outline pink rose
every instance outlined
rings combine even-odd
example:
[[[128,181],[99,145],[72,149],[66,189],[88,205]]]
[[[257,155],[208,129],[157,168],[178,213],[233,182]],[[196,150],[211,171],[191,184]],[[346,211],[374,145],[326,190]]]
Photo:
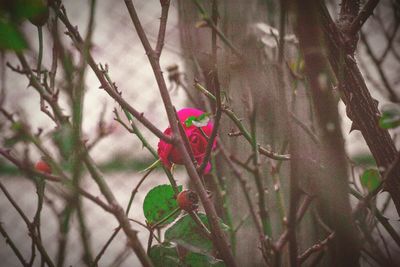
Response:
[[[213,123],[209,121],[206,125],[201,127],[203,134],[199,128],[192,124],[191,126],[187,127],[185,122],[189,119],[193,118],[197,118],[203,114],[204,114],[204,111],[192,108],[183,108],[177,112],[181,124],[182,124],[189,141],[194,156],[196,160],[199,165],[203,162],[205,155],[207,144],[207,140],[204,135],[204,134],[208,137],[210,137],[213,129]],[[171,168],[172,163],[177,164],[183,164],[182,156],[178,148],[161,140],[160,140],[158,144],[158,154],[160,158],[163,163],[167,168]],[[172,131],[169,126],[163,133],[167,135],[171,135]],[[205,173],[208,173],[211,169],[211,165],[209,161],[205,169]],[[213,147],[214,149],[216,145],[216,141],[214,141]]]

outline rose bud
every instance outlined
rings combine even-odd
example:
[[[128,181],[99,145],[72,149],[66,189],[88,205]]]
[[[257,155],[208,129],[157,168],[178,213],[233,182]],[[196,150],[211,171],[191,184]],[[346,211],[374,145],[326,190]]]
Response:
[[[35,164],[35,168],[37,171],[49,174],[51,174],[52,171],[50,166],[49,165],[49,164],[42,160],[40,160]]]
[[[199,200],[197,194],[191,190],[184,190],[177,195],[177,201],[180,208],[185,211],[190,212],[197,209]]]

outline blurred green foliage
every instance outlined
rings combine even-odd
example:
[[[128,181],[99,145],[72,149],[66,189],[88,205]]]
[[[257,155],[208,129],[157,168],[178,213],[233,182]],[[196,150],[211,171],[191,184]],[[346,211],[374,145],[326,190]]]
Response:
[[[375,189],[379,187],[380,183],[380,175],[378,170],[374,169],[368,169],[364,171],[365,172],[361,175],[360,180],[362,185],[370,192],[374,191]]]
[[[28,44],[20,29],[20,24],[28,19],[34,24],[38,26],[42,26],[46,23],[49,13],[47,3],[43,0],[0,0],[0,50],[12,50],[18,52],[22,51],[24,49],[28,48]]]
[[[391,129],[400,126],[400,108],[396,106],[395,106],[388,109],[384,110],[379,122],[380,127],[384,129]]]

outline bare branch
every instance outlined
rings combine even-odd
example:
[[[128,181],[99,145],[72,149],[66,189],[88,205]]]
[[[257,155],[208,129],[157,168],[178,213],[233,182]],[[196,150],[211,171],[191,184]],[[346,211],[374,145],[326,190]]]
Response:
[[[308,208],[314,198],[312,196],[306,195],[305,196],[301,204],[300,204],[296,214],[296,221],[298,222],[301,220]],[[288,241],[289,233],[288,229],[286,229],[281,235],[275,243],[274,248],[276,251],[280,251],[286,243]]]
[[[379,2],[379,0],[368,0],[368,1],[361,10],[357,16],[352,22],[350,26],[349,33],[350,35],[354,35],[358,32],[359,32],[361,28],[367,19],[372,15],[375,8]]]
[[[160,23],[156,46],[155,51],[157,58],[160,58],[161,54],[164,44],[165,35],[167,22],[169,10],[170,2],[170,0],[160,0],[161,5],[162,9],[161,14]]]
[[[3,227],[2,223],[0,223],[0,232],[3,236],[5,239],[6,244],[8,244],[23,266],[29,266],[16,246],[6,231]]]
[[[172,139],[164,134],[153,124],[144,116],[144,114],[138,111],[134,108],[124,99],[122,97],[120,93],[116,91],[114,87],[108,83],[107,79],[104,77],[104,73],[100,70],[97,64],[94,60],[90,52],[87,52],[87,60],[89,65],[92,69],[100,82],[101,88],[105,90],[114,100],[143,124],[147,128],[158,137],[168,143],[172,143]],[[83,54],[82,48],[83,42],[82,38],[76,28],[72,26],[67,17],[59,10],[55,6],[55,10],[58,16],[67,28],[70,34],[74,37],[72,39],[80,51]],[[150,45],[148,41],[146,42]]]
[[[334,232],[330,234],[325,239],[312,246],[306,250],[300,255],[298,256],[297,260],[299,264],[301,264],[311,255],[316,252],[318,252],[324,249],[328,244],[328,242],[334,238]]]
[[[55,267],[55,266],[44,247],[43,246],[40,239],[39,238],[33,225],[19,206],[15,201],[3,184],[0,181],[0,189],[2,190],[6,197],[18,212],[26,224],[33,242],[34,242],[41,254],[43,258],[47,265],[51,267]]]
[[[138,17],[135,9],[131,0],[124,0],[130,15],[132,21],[146,51],[156,79],[159,89],[168,117],[169,122],[172,130],[173,136],[176,140],[175,144],[181,153],[184,164],[203,205],[209,221],[214,243],[222,258],[228,266],[236,267],[236,264],[226,238],[219,224],[219,220],[214,207],[205,189],[195,167],[183,142],[182,137],[179,137],[179,128],[173,106],[159,63],[153,55],[155,53],[151,48]]]

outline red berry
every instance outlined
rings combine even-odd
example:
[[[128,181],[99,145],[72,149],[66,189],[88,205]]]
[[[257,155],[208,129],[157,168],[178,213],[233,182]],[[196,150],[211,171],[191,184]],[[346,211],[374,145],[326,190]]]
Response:
[[[180,208],[188,212],[192,211],[198,208],[198,202],[199,200],[197,194],[191,190],[184,190],[177,195],[177,201]]]
[[[43,160],[39,160],[35,165],[35,169],[38,171],[43,172],[49,174],[51,174],[52,170],[51,172],[51,167],[44,161]]]

